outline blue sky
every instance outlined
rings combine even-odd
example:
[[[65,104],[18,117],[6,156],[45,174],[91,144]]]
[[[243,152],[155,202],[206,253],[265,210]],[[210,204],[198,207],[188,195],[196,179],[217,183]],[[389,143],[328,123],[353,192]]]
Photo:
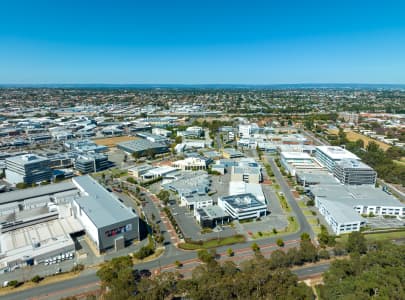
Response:
[[[187,83],[191,84],[218,83],[272,84],[281,83],[405,83],[405,1],[366,1],[360,0],[286,1],[225,1],[197,0],[177,1],[73,0],[31,1],[5,0],[0,2],[0,83]]]

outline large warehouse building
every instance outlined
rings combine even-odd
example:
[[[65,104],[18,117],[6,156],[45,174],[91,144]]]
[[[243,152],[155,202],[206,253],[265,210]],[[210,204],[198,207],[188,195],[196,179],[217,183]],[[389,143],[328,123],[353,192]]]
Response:
[[[80,191],[80,196],[75,198],[72,205],[75,217],[81,222],[87,234],[101,252],[106,249],[115,247],[117,249],[123,248],[126,243],[139,238],[139,218],[132,210],[123,204],[112,194],[105,189],[96,181],[91,177],[87,175],[74,178],[73,182]]]
[[[98,250],[103,251],[110,248],[120,249],[124,247],[126,243],[139,238],[139,218],[131,209],[123,205],[114,195],[110,193],[91,177],[87,175],[75,178],[71,181],[4,193],[0,196],[0,273],[12,271],[17,268],[29,265],[35,265],[51,261],[56,263],[68,257],[72,258],[75,252],[75,243],[72,237],[79,233],[85,232]]]
[[[168,152],[168,148],[167,145],[160,143],[153,142],[145,139],[137,139],[139,140],[135,140],[124,142],[117,144],[117,147],[122,150],[130,154],[138,155],[140,157],[149,155],[150,153],[155,154],[159,154]]]

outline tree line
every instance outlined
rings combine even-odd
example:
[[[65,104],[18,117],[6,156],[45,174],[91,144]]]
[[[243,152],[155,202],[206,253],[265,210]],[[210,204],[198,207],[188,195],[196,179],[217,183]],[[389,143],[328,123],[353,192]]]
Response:
[[[129,257],[115,258],[104,264],[97,274],[101,279],[104,299],[118,300],[127,299],[136,300],[175,299],[211,300],[222,299],[315,299],[314,291],[304,283],[299,281],[297,276],[288,269],[294,265],[301,265],[307,262],[315,262],[322,257],[321,252],[340,254],[350,254],[347,258],[332,261],[330,268],[324,275],[324,283],[316,288],[319,299],[369,299],[373,297],[380,299],[405,299],[405,247],[384,242],[367,242],[363,234],[359,232],[354,232],[349,235],[343,246],[327,250],[323,248],[318,249],[312,243],[306,233],[301,236],[300,248],[292,248],[287,251],[280,249],[272,252],[268,260],[261,254],[259,246],[254,252],[254,258],[243,262],[238,266],[232,261],[226,261],[221,264],[217,261],[218,255],[215,250],[208,251],[204,250],[198,252],[198,257],[202,263],[193,270],[191,278],[186,279],[178,272],[164,272],[153,277],[143,275],[142,271],[134,271],[133,260]],[[181,262],[176,261],[175,265],[178,269],[182,267]]]
[[[332,145],[345,145],[346,149],[357,155],[365,163],[372,167],[377,173],[380,178],[390,183],[405,185],[405,166],[395,163],[394,160],[399,160],[405,156],[405,150],[394,146],[384,151],[380,148],[378,144],[372,141],[368,143],[366,147],[365,146],[363,140],[358,140],[354,142],[349,142],[343,129],[339,129],[337,139],[333,141]]]

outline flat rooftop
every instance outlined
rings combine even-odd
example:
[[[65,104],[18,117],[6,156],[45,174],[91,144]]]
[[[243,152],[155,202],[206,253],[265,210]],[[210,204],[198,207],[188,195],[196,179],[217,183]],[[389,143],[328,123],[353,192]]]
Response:
[[[138,172],[147,171],[154,168],[153,166],[146,164],[142,165],[134,166],[128,169],[128,171],[133,171]]]
[[[167,146],[161,143],[153,142],[146,139],[140,139],[136,140],[119,143],[118,146],[124,147],[134,152],[145,151],[149,149],[160,148],[168,147]]]
[[[232,148],[226,148],[222,150],[224,151],[222,152],[229,154],[230,156],[239,157],[243,157],[244,155],[243,153],[239,151]]]
[[[240,166],[235,166],[233,167],[232,168],[232,173],[237,174],[260,174],[261,172],[260,167],[256,167]]]
[[[339,162],[336,164],[343,168],[358,169],[362,169],[373,170],[371,167],[364,163],[358,160],[352,159],[344,159]]]
[[[252,208],[257,208],[265,206],[265,204],[264,204],[258,200],[257,199],[254,195],[250,193],[245,193],[247,194],[243,194],[228,196],[222,197],[221,200],[226,202],[234,208],[242,210]]]
[[[86,174],[86,176],[75,177],[72,180],[82,193],[83,196],[76,198],[75,200],[98,228],[99,228],[137,217],[137,216],[134,212],[119,201],[113,194],[109,192],[90,176]]]
[[[349,151],[340,147],[336,146],[317,146],[316,149],[322,152],[329,157],[334,160],[350,159],[359,160],[361,159],[356,156],[356,155]]]
[[[175,168],[170,166],[159,166],[161,167],[156,167],[149,170],[147,172],[145,175],[156,175],[165,174],[179,170]]]
[[[63,219],[58,219],[22,228],[23,229],[14,230],[0,235],[0,253],[5,255],[5,257],[0,259],[0,267],[6,267],[8,262],[14,262],[28,257],[32,258],[45,255],[48,253],[58,251],[62,252],[68,249],[74,249],[74,243],[69,234],[84,230],[82,226],[74,217],[67,217]],[[39,247],[34,248],[32,243],[39,243]]]
[[[69,181],[58,183],[41,186],[19,190],[4,193],[0,194],[0,205],[7,203],[18,201],[22,201],[33,198],[50,195],[67,191],[76,190],[77,188],[73,183]]]
[[[198,212],[202,218],[207,219],[221,218],[224,217],[229,216],[223,209],[218,206],[210,206],[198,209],[197,210]]]
[[[247,194],[251,194],[255,196],[258,200],[264,203],[265,201],[265,197],[262,188],[261,184],[252,183],[248,183],[241,181],[230,181],[229,184],[229,195],[231,196],[236,195]]]
[[[340,185],[341,183],[337,181],[337,179],[332,175],[326,171],[316,170],[308,170],[304,171],[298,170],[296,174],[300,180],[304,180],[309,183],[325,184],[330,185],[337,184],[335,185]]]
[[[311,191],[315,196],[323,198],[327,200],[344,203],[353,207],[358,206],[366,206],[405,207],[405,204],[402,203],[393,196],[383,191],[382,189],[373,187],[368,185],[343,185],[318,185],[311,187]]]
[[[190,195],[185,196],[186,201],[189,203],[194,203],[208,201],[212,201],[212,199],[211,197],[207,195],[192,194]]]
[[[48,161],[48,158],[32,154],[24,154],[26,155],[22,155],[11,157],[6,158],[6,161],[10,161],[17,164],[22,165],[26,165],[34,163],[38,163],[44,161]]]
[[[181,193],[186,194],[198,192],[199,193],[206,193],[210,189],[210,185],[211,181],[209,175],[204,172],[189,172],[179,172],[179,177],[170,182],[162,184],[163,188],[172,190]]]
[[[333,217],[338,223],[350,223],[358,221],[360,222],[364,222],[366,220],[358,214],[355,210],[350,208],[345,204],[335,201],[326,200],[322,200],[321,202],[327,210]]]
[[[298,159],[303,160],[301,159],[307,160],[311,160],[312,158],[308,153],[304,152],[281,152],[281,156],[286,159]]]

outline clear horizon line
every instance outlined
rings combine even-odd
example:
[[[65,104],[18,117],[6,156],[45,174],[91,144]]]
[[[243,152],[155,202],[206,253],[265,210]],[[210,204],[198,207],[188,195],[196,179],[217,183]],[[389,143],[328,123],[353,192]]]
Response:
[[[257,86],[285,85],[405,85],[405,83],[395,83],[391,82],[387,83],[381,82],[374,83],[366,82],[297,82],[269,83],[222,83],[224,82],[218,83],[211,82],[209,83],[122,83],[100,82],[67,82],[31,83],[17,83],[13,82],[11,83],[0,83],[0,86],[17,86],[28,85],[32,86],[39,85],[37,86],[46,85],[123,85],[121,86],[130,85],[185,85],[183,86],[191,85],[195,86],[202,85],[234,85]]]

